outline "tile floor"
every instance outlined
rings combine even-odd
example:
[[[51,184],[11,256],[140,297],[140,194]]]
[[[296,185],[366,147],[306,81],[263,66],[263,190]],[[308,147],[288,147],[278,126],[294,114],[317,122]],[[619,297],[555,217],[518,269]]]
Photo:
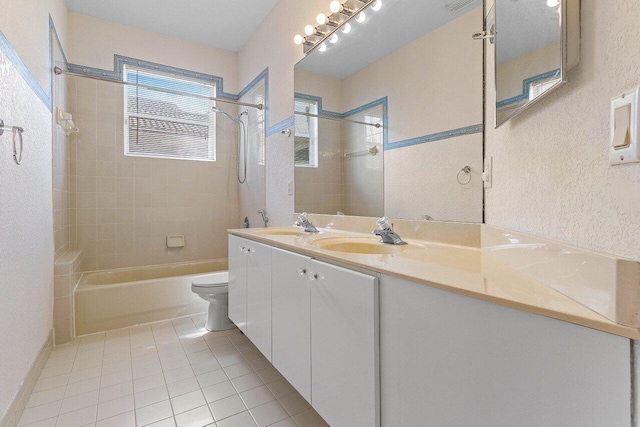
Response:
[[[67,427],[95,426],[100,427],[166,426],[191,427],[209,426],[220,427],[293,427],[328,426],[323,420],[238,329],[222,332],[209,332],[204,329],[204,314],[80,337],[72,343],[55,347],[44,368],[19,422],[19,426],[42,427],[56,426]]]

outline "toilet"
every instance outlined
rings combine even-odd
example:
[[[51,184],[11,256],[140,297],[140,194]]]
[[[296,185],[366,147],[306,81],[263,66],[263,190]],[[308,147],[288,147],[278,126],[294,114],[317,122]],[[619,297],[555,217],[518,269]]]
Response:
[[[192,281],[191,291],[196,294],[209,303],[208,313],[205,328],[210,331],[218,331],[231,329],[236,326],[228,319],[228,272],[224,271],[196,277]]]

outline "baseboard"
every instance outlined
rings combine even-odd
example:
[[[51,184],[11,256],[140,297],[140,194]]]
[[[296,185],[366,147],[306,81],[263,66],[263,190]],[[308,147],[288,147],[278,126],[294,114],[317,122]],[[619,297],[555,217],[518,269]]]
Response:
[[[26,406],[28,400],[53,348],[53,328],[49,334],[46,341],[32,365],[28,373],[14,399],[12,403],[9,407],[4,417],[0,421],[0,427],[16,427]]]

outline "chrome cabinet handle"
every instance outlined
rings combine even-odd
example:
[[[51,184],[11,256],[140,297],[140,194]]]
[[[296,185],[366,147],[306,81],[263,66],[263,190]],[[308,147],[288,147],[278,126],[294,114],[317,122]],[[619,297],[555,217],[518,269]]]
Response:
[[[307,276],[310,281],[314,281],[319,279],[319,275],[317,273],[309,272]]]
[[[297,270],[299,275],[303,276],[307,274],[307,270],[304,268],[300,268]]]
[[[255,249],[253,248],[247,248],[246,252],[249,253],[254,253],[255,251]]]

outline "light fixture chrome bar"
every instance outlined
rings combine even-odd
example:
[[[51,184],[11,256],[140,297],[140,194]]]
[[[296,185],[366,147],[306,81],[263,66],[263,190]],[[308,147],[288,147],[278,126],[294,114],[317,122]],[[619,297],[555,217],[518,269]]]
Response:
[[[314,45],[305,50],[305,56],[321,46],[320,45],[327,40],[335,33],[343,27],[353,19],[355,19],[359,14],[361,12],[366,9],[369,5],[373,4],[376,0],[359,0],[365,4],[357,9],[350,15],[344,20],[336,27],[327,32],[327,33],[314,43]]]
[[[383,126],[381,123],[370,123],[359,121],[342,118],[335,117],[323,115],[319,115],[310,113],[299,112],[295,112],[295,115],[300,115],[310,117],[325,119],[336,121],[347,122],[356,124],[360,124],[374,127],[379,128]]]
[[[218,102],[256,108],[259,110],[264,110],[264,104],[257,104],[247,103],[240,101],[232,100],[224,98],[210,97],[178,91],[140,84],[107,78],[94,76],[70,71],[64,70],[58,67],[54,67],[54,73],[57,75],[66,75],[90,79],[112,83],[128,86],[134,86],[159,92],[168,93],[178,95],[210,100]]]

